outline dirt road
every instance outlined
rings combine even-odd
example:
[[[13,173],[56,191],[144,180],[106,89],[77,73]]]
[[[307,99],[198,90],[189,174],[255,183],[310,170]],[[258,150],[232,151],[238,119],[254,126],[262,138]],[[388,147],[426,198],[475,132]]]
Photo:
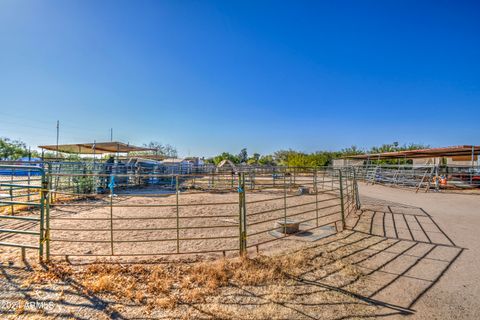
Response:
[[[466,248],[458,258],[448,269],[441,278],[416,304],[414,308],[416,312],[412,318],[425,319],[480,319],[480,196],[472,195],[441,193],[416,193],[411,190],[405,190],[376,185],[370,185],[360,184],[359,190],[365,204],[372,203],[380,199],[403,206],[411,206],[421,208],[432,217],[453,242],[458,247]],[[408,286],[400,289],[408,292]]]

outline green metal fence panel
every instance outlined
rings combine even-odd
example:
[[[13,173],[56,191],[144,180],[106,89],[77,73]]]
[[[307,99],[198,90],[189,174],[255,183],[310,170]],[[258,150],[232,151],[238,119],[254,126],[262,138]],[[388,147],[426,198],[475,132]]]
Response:
[[[48,214],[48,207],[46,207],[46,201],[49,193],[47,179],[44,169],[37,166],[0,165],[0,208],[1,212],[0,217],[5,228],[0,229],[0,246],[16,247],[22,249],[22,257],[25,249],[33,249],[38,250],[38,255],[40,260],[44,259],[44,247],[48,245],[48,241],[46,229],[45,218]]]
[[[355,172],[348,168],[338,170],[330,168],[276,168],[248,170],[243,168],[241,172],[231,172],[179,174],[154,174],[136,175],[136,183],[123,184],[125,174],[113,173],[109,175],[76,170],[71,172],[67,166],[54,169],[47,164],[45,170],[37,168],[39,175],[36,182],[32,177],[27,184],[8,175],[9,182],[0,181],[0,187],[8,191],[8,197],[0,200],[8,210],[13,205],[16,209],[21,203],[32,207],[32,215],[2,213],[0,219],[37,223],[24,233],[20,230],[15,234],[37,237],[37,244],[25,243],[23,248],[38,248],[39,257],[48,259],[52,256],[154,256],[184,254],[224,253],[228,252],[243,255],[250,249],[279,239],[270,235],[278,230],[277,221],[282,219],[285,224],[291,220],[302,224],[304,232],[329,225],[337,227],[337,223],[344,226],[347,215],[357,207],[358,195],[355,179]],[[91,181],[110,185],[109,191],[88,187]],[[24,191],[28,199],[22,199]],[[13,245],[23,245],[14,241]]]

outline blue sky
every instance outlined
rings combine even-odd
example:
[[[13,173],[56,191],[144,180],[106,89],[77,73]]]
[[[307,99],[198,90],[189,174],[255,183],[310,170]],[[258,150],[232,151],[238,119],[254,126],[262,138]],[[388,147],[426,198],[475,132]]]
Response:
[[[291,148],[304,151],[334,150],[353,145],[364,147],[397,141],[404,143],[414,142],[440,146],[480,143],[480,5],[473,1],[111,1],[46,1],[0,0],[0,135],[23,140],[33,147],[40,144],[54,144],[56,119],[61,122],[60,143],[109,140],[112,126],[115,139],[138,144],[154,140],[175,145],[182,155],[210,156],[223,151],[237,152],[244,146],[251,152],[269,153],[279,149]]]

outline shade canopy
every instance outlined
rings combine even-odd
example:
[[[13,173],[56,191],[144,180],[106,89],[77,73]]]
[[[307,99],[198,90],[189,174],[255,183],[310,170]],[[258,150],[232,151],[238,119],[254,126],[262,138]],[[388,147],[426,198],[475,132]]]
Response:
[[[468,156],[476,155],[480,154],[480,146],[462,145],[464,146],[458,146],[439,148],[435,148],[421,149],[400,151],[369,154],[354,155],[350,156],[346,156],[345,158],[350,159],[388,159],[405,158],[409,159],[420,158],[451,157]]]
[[[120,142],[98,142],[96,143],[83,143],[71,144],[51,145],[47,145],[39,146],[39,148],[52,151],[56,151],[64,153],[87,154],[93,154],[116,153],[124,153],[144,151],[154,151],[155,149],[134,146]]]

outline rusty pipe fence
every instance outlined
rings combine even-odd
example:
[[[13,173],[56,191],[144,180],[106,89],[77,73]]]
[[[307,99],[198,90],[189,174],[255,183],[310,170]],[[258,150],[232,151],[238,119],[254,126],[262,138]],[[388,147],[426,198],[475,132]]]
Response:
[[[355,172],[352,168],[335,169],[329,168],[283,168],[279,170],[253,170],[246,172],[203,173],[180,175],[149,174],[132,176],[127,174],[70,173],[54,172],[46,167],[43,210],[48,213],[43,218],[42,242],[46,245],[45,256],[48,260],[52,256],[72,257],[153,256],[214,253],[219,254],[245,254],[249,249],[268,244],[295,234],[279,234],[278,222],[294,221],[300,224],[299,232],[305,234],[326,226],[331,226],[337,232],[344,228],[346,216],[360,207]]]

